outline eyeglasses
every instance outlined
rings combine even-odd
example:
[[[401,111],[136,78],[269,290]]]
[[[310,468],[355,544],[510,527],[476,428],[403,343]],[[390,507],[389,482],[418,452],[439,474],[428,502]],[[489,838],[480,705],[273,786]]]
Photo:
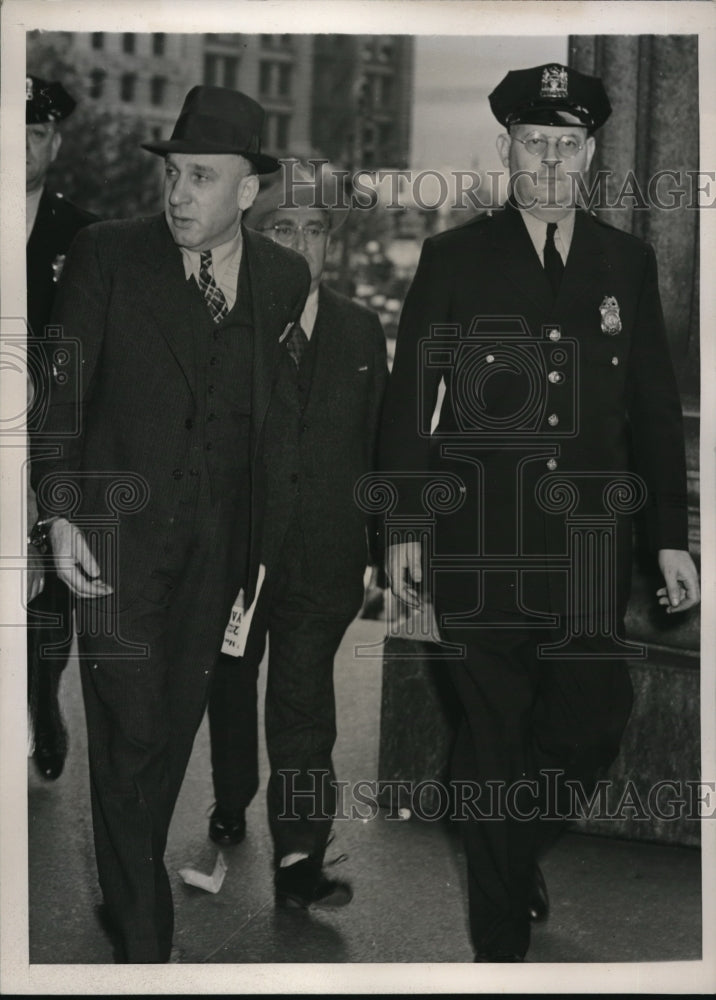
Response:
[[[529,154],[535,156],[544,156],[550,142],[555,142],[557,153],[561,159],[570,159],[586,146],[584,142],[580,143],[576,136],[570,135],[564,135],[555,140],[538,133],[533,133],[524,138],[520,138],[516,136],[510,136],[513,140],[521,143]]]
[[[305,239],[309,242],[314,242],[318,240],[328,232],[328,228],[318,223],[308,223],[304,225],[296,225],[289,223],[278,223],[264,228],[261,231],[271,234],[278,242],[288,244],[293,243],[299,232],[303,232]]]

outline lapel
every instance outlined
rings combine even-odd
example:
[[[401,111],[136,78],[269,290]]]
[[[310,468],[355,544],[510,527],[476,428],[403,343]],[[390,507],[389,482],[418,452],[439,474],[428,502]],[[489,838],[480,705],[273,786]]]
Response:
[[[317,337],[313,376],[305,414],[306,419],[310,424],[313,411],[317,410],[325,417],[326,412],[324,388],[334,382],[335,373],[345,367],[346,355],[346,330],[340,315],[341,311],[339,304],[329,289],[320,284],[316,321],[313,335]]]
[[[285,315],[284,300],[280,294],[281,282],[273,257],[273,244],[265,238],[242,226],[243,244],[252,296],[254,329],[252,417],[254,429],[254,457],[257,452],[261,436],[261,432],[271,398],[273,378],[280,358],[280,348],[279,339],[284,332],[281,321]]]
[[[158,215],[151,220],[146,239],[132,264],[137,273],[136,289],[137,295],[153,318],[159,330],[183,372],[190,388],[194,393],[196,379],[192,322],[191,318],[195,301],[195,292],[185,277],[181,253],[172,238],[163,215]]]
[[[599,283],[599,278],[606,275],[610,269],[609,262],[603,242],[601,229],[587,212],[577,208],[572,240],[558,296],[554,306],[555,312],[561,312],[576,299],[587,299]]]
[[[518,209],[508,201],[501,211],[494,213],[492,227],[493,263],[499,277],[512,284],[517,295],[515,301],[518,301],[525,296],[531,300],[542,314],[551,312],[553,301],[552,293],[549,283]]]
[[[28,255],[38,252],[47,251],[48,247],[53,252],[53,242],[50,238],[53,218],[53,211],[52,200],[46,189],[43,188],[32,230],[27,245],[27,251]]]

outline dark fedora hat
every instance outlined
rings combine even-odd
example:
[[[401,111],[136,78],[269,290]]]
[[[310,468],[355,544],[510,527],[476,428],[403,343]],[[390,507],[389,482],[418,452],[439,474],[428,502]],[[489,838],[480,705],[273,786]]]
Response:
[[[260,230],[267,218],[276,212],[302,208],[310,208],[325,212],[329,219],[331,231],[335,231],[347,218],[350,208],[343,190],[343,175],[326,161],[311,161],[307,164],[296,158],[281,160],[282,170],[267,182],[263,182],[253,203],[246,213],[245,220],[247,227]]]
[[[278,169],[279,163],[275,158],[261,153],[261,137],[265,116],[263,108],[251,98],[239,91],[213,86],[196,86],[188,92],[170,139],[142,144],[142,148],[161,155],[171,152],[189,153],[238,154],[243,156],[254,164],[258,173],[270,173]]]

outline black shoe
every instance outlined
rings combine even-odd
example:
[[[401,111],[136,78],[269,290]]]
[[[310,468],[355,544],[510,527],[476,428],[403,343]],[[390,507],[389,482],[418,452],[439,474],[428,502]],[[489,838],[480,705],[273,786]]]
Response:
[[[56,780],[61,774],[64,767],[67,751],[67,734],[58,709],[56,715],[52,714],[50,718],[37,721],[35,735],[35,746],[33,757],[38,772],[47,780]]]
[[[216,806],[210,818],[209,827],[209,837],[215,843],[222,846],[230,846],[238,844],[244,839],[246,831],[246,823],[244,811],[232,816],[229,815]]]
[[[332,908],[348,905],[353,897],[352,888],[348,882],[327,878],[319,862],[307,857],[289,866],[277,869],[275,873],[275,901],[277,906],[287,908],[306,908],[313,906]]]
[[[536,923],[546,921],[549,915],[549,898],[545,881],[539,865],[535,865],[533,882],[530,893],[529,904],[529,917],[531,921]]]

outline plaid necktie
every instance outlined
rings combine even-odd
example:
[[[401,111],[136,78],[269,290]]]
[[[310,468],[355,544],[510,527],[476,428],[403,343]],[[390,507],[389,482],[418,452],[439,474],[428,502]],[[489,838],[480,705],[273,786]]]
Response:
[[[561,256],[555,245],[554,239],[557,228],[557,223],[548,223],[544,248],[544,268],[553,291],[555,298],[558,293],[564,269],[564,264]]]
[[[301,359],[308,344],[308,338],[300,323],[300,322],[294,323],[290,333],[286,341],[286,346],[298,369],[300,365]]]
[[[211,273],[212,254],[210,250],[200,251],[199,287],[205,299],[214,322],[218,324],[229,311],[225,296],[216,284]]]

